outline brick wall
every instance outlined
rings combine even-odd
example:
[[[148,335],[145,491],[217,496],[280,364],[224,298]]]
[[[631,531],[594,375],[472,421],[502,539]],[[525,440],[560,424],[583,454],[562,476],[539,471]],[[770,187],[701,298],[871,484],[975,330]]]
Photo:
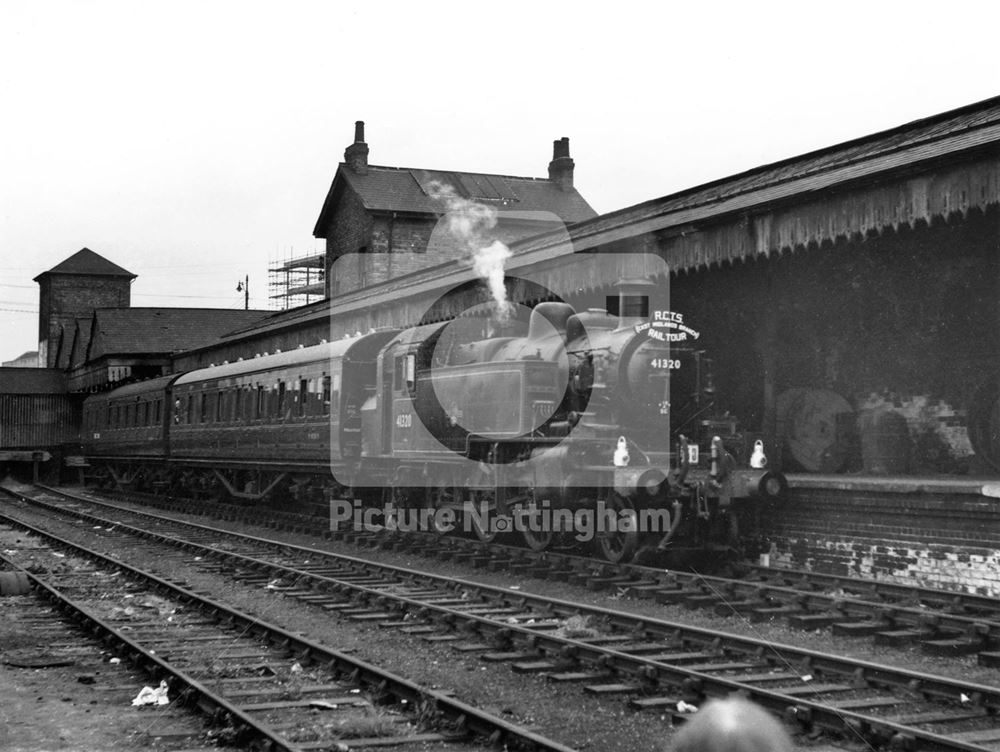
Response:
[[[69,345],[78,318],[89,318],[96,308],[128,307],[130,303],[130,278],[121,276],[74,275],[49,274],[42,283],[40,289],[40,311],[39,340],[49,342],[47,355],[49,367],[54,367],[60,325],[65,328],[66,336],[63,345]]]
[[[339,292],[357,288],[357,279],[350,276],[342,265],[334,266],[339,258],[347,254],[353,254],[368,246],[371,241],[372,220],[353,191],[345,190],[341,193],[330,223],[330,231],[326,243],[326,259],[327,269],[326,280],[328,297],[335,295]]]
[[[844,575],[861,576],[908,584],[1000,596],[1000,499],[980,495],[974,483],[949,489],[943,484],[935,492],[909,493],[879,490],[873,482],[867,489],[859,479],[854,488],[793,488],[787,501],[763,509],[761,520],[766,552],[770,546],[771,564]]]

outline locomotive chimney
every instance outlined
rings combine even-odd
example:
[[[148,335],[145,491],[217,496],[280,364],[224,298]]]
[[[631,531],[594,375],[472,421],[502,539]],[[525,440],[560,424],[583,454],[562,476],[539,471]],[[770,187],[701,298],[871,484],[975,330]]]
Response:
[[[549,180],[553,182],[563,191],[570,191],[573,187],[573,175],[575,163],[570,156],[569,149],[569,137],[564,137],[553,142],[553,158],[548,167]]]
[[[369,148],[365,141],[363,121],[356,121],[354,143],[347,147],[344,154],[344,160],[348,167],[357,174],[362,175],[367,175],[368,169],[368,160]]]
[[[654,282],[644,279],[623,279],[619,281],[617,299],[612,298],[608,300],[610,311],[616,309],[619,317],[619,327],[629,327],[649,321],[651,308],[651,303],[656,287]]]

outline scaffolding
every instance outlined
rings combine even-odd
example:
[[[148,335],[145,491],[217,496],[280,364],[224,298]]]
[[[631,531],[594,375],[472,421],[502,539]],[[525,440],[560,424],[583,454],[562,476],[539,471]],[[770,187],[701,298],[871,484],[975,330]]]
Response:
[[[325,254],[321,253],[273,262],[270,266],[268,288],[271,309],[284,310],[322,300],[325,296]]]

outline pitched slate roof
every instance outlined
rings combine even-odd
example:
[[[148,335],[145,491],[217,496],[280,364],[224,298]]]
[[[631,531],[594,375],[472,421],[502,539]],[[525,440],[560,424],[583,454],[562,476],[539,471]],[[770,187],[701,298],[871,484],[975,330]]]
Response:
[[[85,247],[51,269],[37,276],[33,281],[37,281],[45,275],[50,274],[91,275],[98,276],[126,276],[134,279],[136,275],[124,269],[91,250]]]
[[[273,314],[273,311],[249,310],[170,308],[103,308],[95,311],[87,361],[108,355],[168,354],[201,347],[213,343],[226,333]]]
[[[69,350],[66,368],[74,368],[84,363],[86,359],[86,355],[92,331],[92,316],[89,318],[78,318],[71,338],[72,340]],[[59,367],[63,367],[61,361]]]
[[[443,214],[446,208],[440,199],[432,198],[430,184],[434,182],[451,187],[458,196],[496,208],[504,217],[532,219],[531,213],[550,212],[569,224],[598,216],[575,188],[564,191],[549,179],[477,173],[376,166],[369,166],[366,175],[359,175],[342,162],[339,167],[314,229],[315,237],[324,237],[336,200],[336,189],[343,185],[349,186],[357,195],[366,209],[373,212],[408,212],[426,214]]]

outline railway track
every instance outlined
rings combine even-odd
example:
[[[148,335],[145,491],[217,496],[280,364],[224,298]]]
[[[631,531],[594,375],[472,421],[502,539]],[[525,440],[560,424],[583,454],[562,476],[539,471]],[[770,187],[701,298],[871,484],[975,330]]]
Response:
[[[423,688],[401,677],[268,623],[145,571],[11,517],[0,516],[0,520],[30,533],[32,554],[37,558],[40,540],[59,556],[71,555],[87,562],[86,568],[51,569],[44,577],[21,570],[10,556],[0,556],[6,564],[30,579],[36,591],[92,633],[167,690],[169,699],[207,714],[215,726],[214,739],[246,749],[303,751],[363,749],[390,745],[400,750],[425,750],[446,744],[453,749],[477,749],[483,744],[503,743],[519,749],[571,752],[569,748],[442,693]],[[155,603],[147,618],[115,624],[119,604],[145,601]]]
[[[199,557],[245,581],[266,584],[327,611],[455,645],[458,650],[479,653],[484,661],[510,664],[516,672],[545,674],[551,681],[582,684],[588,694],[624,696],[633,709],[673,712],[685,703],[696,706],[709,697],[741,692],[812,732],[830,731],[871,745],[913,750],[985,750],[1000,746],[1000,689],[688,626],[624,612],[409,571],[346,556],[235,534],[128,510],[114,511],[143,526],[51,504],[43,504],[52,514],[67,514],[101,525],[103,535],[119,542],[140,537]]]
[[[130,702],[151,677],[113,659],[115,654],[81,623],[55,607],[39,585],[32,586],[29,574],[10,568],[8,557],[0,556],[0,576],[18,577],[16,594],[1,586],[4,638],[0,644],[7,701],[3,710],[0,737],[10,748],[47,747],[50,742],[63,747],[70,728],[78,745],[92,734],[123,749],[140,749],[155,745],[156,749],[192,752],[209,752],[217,747],[206,735],[204,724],[189,712],[173,704],[136,713]],[[59,722],[40,728],[31,726],[29,714],[17,698],[22,692],[44,713],[59,713]]]
[[[538,553],[522,548],[416,531],[391,536],[354,530],[330,531],[317,524],[317,518],[293,513],[255,510],[233,505],[178,502],[150,496],[151,503],[178,511],[203,514],[214,509],[220,518],[312,535],[321,534],[364,546],[388,546],[442,559],[461,559],[489,569],[522,571],[595,589],[614,589],[625,596],[682,604],[690,608],[712,609],[719,616],[733,615],[754,620],[782,618],[794,629],[828,629],[838,636],[871,637],[877,645],[893,647],[916,644],[928,655],[951,656],[975,654],[980,665],[1000,668],[1000,600],[991,597],[812,572],[751,566],[743,578],[731,578],[631,564],[608,564],[585,557],[554,551]]]

